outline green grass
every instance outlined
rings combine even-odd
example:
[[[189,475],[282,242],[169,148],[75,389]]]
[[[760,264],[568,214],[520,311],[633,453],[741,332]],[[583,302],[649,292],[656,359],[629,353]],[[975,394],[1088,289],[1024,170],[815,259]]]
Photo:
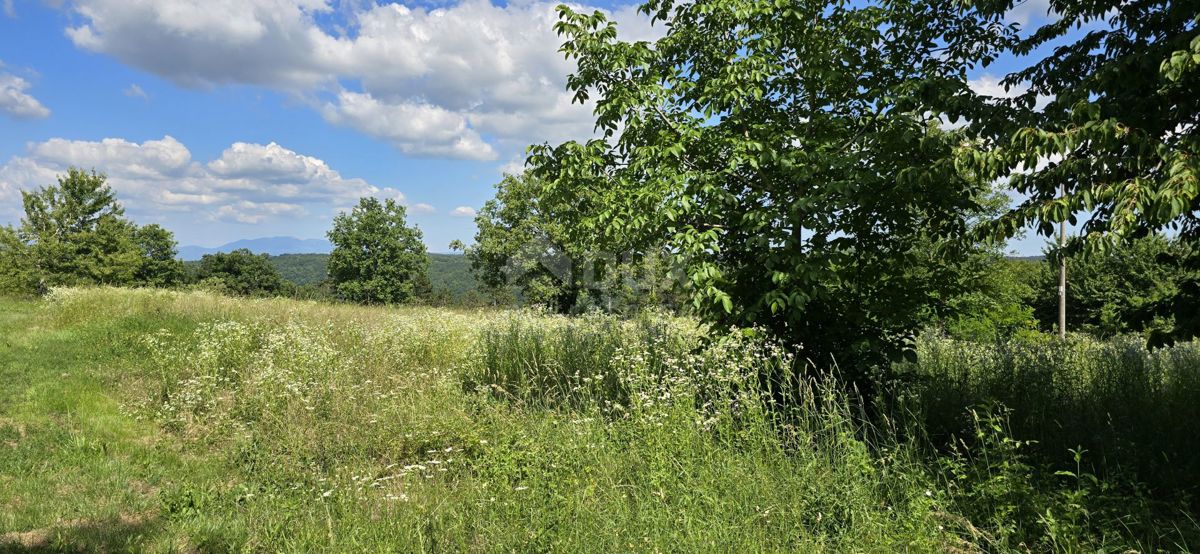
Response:
[[[828,381],[794,381],[782,388],[774,377],[793,364],[786,350],[738,334],[719,335],[682,319],[565,318],[522,312],[360,307],[279,299],[230,299],[199,292],[93,289],[56,291],[45,301],[0,300],[0,524],[0,551],[568,551],[938,551],[1185,549],[1194,533],[1183,517],[1161,519],[1161,504],[1059,477],[1009,434],[1001,411],[979,412],[970,451],[937,453],[884,427],[868,427]],[[1107,516],[1121,508],[1129,512],[1123,529]]]

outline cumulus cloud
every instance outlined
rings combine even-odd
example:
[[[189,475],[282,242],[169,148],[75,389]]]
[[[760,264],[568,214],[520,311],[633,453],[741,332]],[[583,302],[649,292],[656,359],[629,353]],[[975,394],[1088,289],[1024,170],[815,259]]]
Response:
[[[66,34],[77,46],[90,51],[111,55],[125,62],[189,87],[203,87],[227,83],[243,83],[291,87],[307,87],[329,80],[329,74],[314,55],[326,50],[336,40],[315,28],[313,16],[330,10],[323,0],[77,0],[68,6],[81,17],[81,24],[67,29]]]
[[[10,73],[0,71],[0,111],[14,118],[23,119],[29,119],[44,118],[50,115],[50,110],[43,105],[35,98],[26,92],[31,86],[26,80]],[[0,64],[1,69],[4,64]]]
[[[408,207],[408,212],[415,214],[426,214],[433,213],[437,210],[432,205],[425,203],[418,203]]]
[[[457,217],[473,217],[476,215],[476,211],[474,208],[466,206],[460,206],[455,208],[451,211],[450,215]]]
[[[293,93],[314,105],[328,122],[346,126],[392,144],[409,155],[480,160],[498,159],[497,149],[514,152],[531,143],[590,137],[593,124],[590,106],[574,104],[564,88],[566,77],[575,67],[557,51],[562,40],[554,30],[556,1],[535,0],[496,5],[487,0],[466,0],[446,7],[411,7],[399,4],[347,3],[334,10],[322,0],[76,0],[68,5],[80,22],[66,32],[78,47],[108,55],[191,88],[232,83],[262,85]],[[662,33],[631,5],[610,12],[624,38],[647,39]]]
[[[351,204],[363,196],[404,199],[402,192],[393,188],[377,187],[362,179],[344,177],[321,160],[292,151],[277,144],[234,143],[217,158],[206,163],[194,160],[188,148],[171,136],[139,143],[116,138],[93,141],[75,141],[58,138],[29,145],[25,155],[15,157],[0,167],[0,206],[19,206],[19,192],[50,184],[70,166],[92,168],[107,175],[120,200],[133,215],[151,216],[169,212],[187,213],[203,220],[256,224],[271,220],[304,217],[312,213],[325,213],[329,207]],[[11,208],[8,213],[0,214],[12,218]]]
[[[246,201],[240,201],[220,206],[210,215],[210,219],[217,221],[231,222],[247,224],[257,224],[262,223],[270,217],[279,216],[300,217],[306,215],[307,211],[301,206],[293,204],[277,202],[265,202],[261,203]]]
[[[521,158],[515,158],[497,168],[501,174],[514,175],[521,175],[525,170],[525,160]]]
[[[430,104],[398,103],[380,102],[369,94],[355,93],[343,91],[339,94],[337,103],[327,103],[323,110],[323,117],[331,123],[350,126],[374,137],[389,141],[403,152],[414,155],[483,160],[495,159],[497,155],[490,145],[484,141],[477,132],[469,127],[463,115]]]

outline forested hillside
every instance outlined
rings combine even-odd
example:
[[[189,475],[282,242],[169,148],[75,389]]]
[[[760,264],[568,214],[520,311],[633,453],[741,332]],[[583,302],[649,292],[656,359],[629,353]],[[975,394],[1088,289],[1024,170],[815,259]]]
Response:
[[[328,277],[327,266],[329,254],[286,254],[268,257],[270,262],[284,279],[300,285],[307,285],[319,283]]]
[[[430,283],[434,291],[446,289],[454,299],[462,299],[471,291],[478,291],[478,283],[471,273],[469,262],[464,255],[456,254],[429,253],[429,275]],[[298,285],[315,285],[328,278],[327,269],[329,254],[313,254],[286,254],[267,257],[270,263],[284,279]],[[200,261],[189,261],[184,264],[193,267],[198,265]]]

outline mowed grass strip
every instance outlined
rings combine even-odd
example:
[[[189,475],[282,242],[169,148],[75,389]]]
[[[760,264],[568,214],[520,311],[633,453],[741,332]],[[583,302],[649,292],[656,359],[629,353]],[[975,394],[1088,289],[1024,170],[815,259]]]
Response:
[[[153,423],[138,420],[122,409],[125,393],[131,392],[121,381],[138,373],[128,340],[143,322],[98,319],[90,324],[61,328],[47,322],[39,302],[0,298],[0,433],[0,538],[0,549],[86,550],[91,549],[114,550],[134,549],[166,540],[160,520],[158,491],[182,476],[203,474],[170,448],[158,448],[163,435]]]

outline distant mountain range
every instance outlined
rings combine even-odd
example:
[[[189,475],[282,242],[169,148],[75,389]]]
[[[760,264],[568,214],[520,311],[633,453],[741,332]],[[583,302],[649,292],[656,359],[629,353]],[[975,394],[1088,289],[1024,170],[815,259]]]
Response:
[[[326,239],[301,239],[293,237],[263,237],[265,238],[245,239],[232,242],[216,247],[206,247],[187,245],[179,247],[179,257],[184,260],[197,260],[206,254],[230,252],[234,250],[243,248],[248,249],[255,253],[264,253],[273,255],[307,253],[328,253],[332,250],[332,246]]]

